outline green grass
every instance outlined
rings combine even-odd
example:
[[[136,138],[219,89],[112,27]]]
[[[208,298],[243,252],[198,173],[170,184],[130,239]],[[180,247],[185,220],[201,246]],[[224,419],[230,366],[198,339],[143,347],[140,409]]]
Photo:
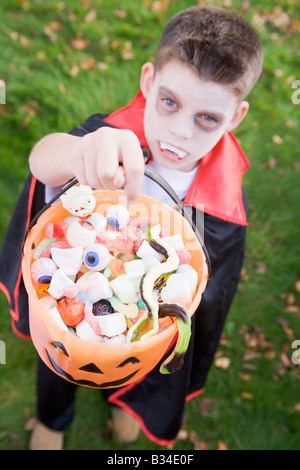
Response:
[[[186,435],[175,443],[174,449],[219,448],[223,446],[231,450],[256,449],[298,449],[300,438],[299,384],[300,369],[291,362],[292,341],[300,338],[300,265],[299,178],[300,174],[299,137],[300,114],[299,105],[292,103],[292,81],[300,79],[299,58],[300,2],[285,1],[243,2],[209,1],[216,5],[231,5],[257,27],[262,39],[265,57],[264,69],[261,79],[249,96],[250,108],[249,114],[236,133],[251,164],[244,181],[249,197],[249,227],[243,276],[227,322],[217,356],[229,358],[230,364],[226,371],[216,366],[211,369],[204,394],[188,403]],[[6,82],[6,104],[0,106],[0,194],[1,202],[0,241],[3,236],[16,200],[28,171],[28,155],[33,145],[45,134],[56,131],[68,131],[95,111],[109,112],[127,103],[138,90],[140,69],[143,63],[153,58],[162,26],[175,12],[196,3],[190,0],[173,0],[157,2],[132,0],[127,6],[115,0],[97,0],[64,2],[52,0],[2,1],[0,8],[1,37],[0,78]],[[28,433],[24,428],[25,421],[35,413],[35,381],[36,353],[31,342],[20,339],[11,330],[9,311],[5,296],[0,293],[0,337],[6,344],[6,365],[0,365],[0,449],[27,449]],[[66,434],[65,449],[123,449],[108,437],[107,422],[111,416],[99,391],[80,388],[77,397],[76,417]],[[129,449],[157,449],[161,448],[143,437]]]

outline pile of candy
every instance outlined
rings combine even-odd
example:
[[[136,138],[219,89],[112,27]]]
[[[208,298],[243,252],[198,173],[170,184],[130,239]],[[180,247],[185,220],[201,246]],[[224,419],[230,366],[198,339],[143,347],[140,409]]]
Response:
[[[196,270],[190,265],[191,254],[185,249],[181,235],[169,235],[161,226],[148,217],[131,219],[128,210],[124,205],[116,204],[109,206],[104,213],[94,212],[95,200],[90,187],[80,185],[73,187],[61,197],[62,205],[71,215],[56,223],[48,223],[44,228],[44,239],[35,247],[31,269],[31,276],[39,299],[55,321],[63,328],[82,339],[97,343],[103,342],[120,344],[144,339],[160,331],[160,318],[167,316],[177,318],[180,333],[176,349],[182,357],[190,339],[190,318],[186,309],[192,302],[197,287],[198,277]],[[168,373],[178,368],[178,364],[164,371]]]

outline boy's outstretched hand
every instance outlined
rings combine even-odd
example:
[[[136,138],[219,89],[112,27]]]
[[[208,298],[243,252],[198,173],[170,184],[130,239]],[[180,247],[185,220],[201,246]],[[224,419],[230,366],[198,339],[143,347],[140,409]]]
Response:
[[[144,172],[144,165],[143,154],[138,140],[135,134],[131,131],[103,127],[92,133],[86,135],[76,142],[72,147],[70,157],[71,164],[73,168],[74,174],[80,183],[85,184],[98,189],[114,189],[124,187],[125,193],[129,202],[132,202],[139,193]]]
[[[107,189],[112,190],[124,187],[125,194],[130,205],[140,192],[144,170],[144,162],[143,153],[138,139],[132,131],[107,127],[103,127],[82,137],[61,133],[50,134],[41,139],[33,148],[29,158],[30,168],[33,175],[46,185],[54,187],[64,184],[71,178],[76,177],[79,183],[88,185],[95,189]]]

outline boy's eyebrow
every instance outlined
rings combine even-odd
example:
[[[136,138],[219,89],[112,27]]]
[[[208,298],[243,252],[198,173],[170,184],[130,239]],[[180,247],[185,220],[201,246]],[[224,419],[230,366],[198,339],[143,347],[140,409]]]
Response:
[[[223,113],[219,111],[207,110],[202,110],[198,112],[200,113],[198,114],[206,114],[216,118],[219,121],[223,120],[225,117]],[[176,93],[169,89],[168,87],[164,86],[160,86],[158,90],[161,93],[165,93],[169,94],[172,98],[180,103],[181,100],[180,99],[176,94]]]

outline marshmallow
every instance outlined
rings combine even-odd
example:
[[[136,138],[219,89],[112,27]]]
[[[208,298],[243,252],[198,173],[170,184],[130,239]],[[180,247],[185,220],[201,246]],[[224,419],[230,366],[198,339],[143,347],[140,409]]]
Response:
[[[82,264],[83,248],[79,246],[78,247],[61,249],[62,248],[54,248],[56,247],[51,248],[51,255],[53,260],[58,267],[64,271],[67,276],[73,276],[77,274]]]
[[[177,234],[162,238],[162,240],[177,251],[185,248],[183,241],[183,240],[180,234]]]
[[[196,288],[198,281],[198,274],[197,272],[191,265],[187,264],[182,264],[180,265],[179,265],[176,271],[177,274],[182,274],[184,273],[190,281],[193,289],[197,289]]]
[[[96,317],[100,326],[101,334],[108,337],[112,337],[120,334],[124,332],[127,328],[125,317],[122,313],[117,312],[106,315],[98,316]]]
[[[53,308],[48,311],[48,312],[52,318],[60,327],[66,331],[68,331],[68,328],[61,318],[59,311],[58,312],[57,308]]]
[[[102,336],[97,335],[93,330],[85,318],[76,326],[76,333],[79,338],[88,341],[95,343],[99,343],[102,342]]]
[[[136,253],[139,258],[143,258],[147,256],[151,256],[155,258],[160,262],[163,260],[164,256],[160,253],[159,253],[153,248],[151,246],[148,242],[147,240],[143,240],[143,241],[140,246]]]
[[[146,256],[141,259],[141,260],[144,266],[144,272],[147,272],[153,265],[158,264],[159,264],[159,260],[155,257],[153,256]]]
[[[172,302],[179,303],[186,307],[192,303],[195,293],[196,285],[192,283],[190,279],[184,274],[175,274],[170,275],[165,286],[161,291],[161,298],[163,302],[174,303]]]
[[[132,283],[129,278],[127,274],[123,274],[110,281],[110,285],[116,296],[123,302],[127,304],[132,303],[137,301],[137,297],[134,285]]]
[[[63,290],[65,286],[69,286],[74,285],[74,282],[66,275],[62,269],[57,269],[59,270],[56,270],[52,277],[50,285],[48,289],[48,293],[54,297],[55,299],[59,299],[60,298],[64,295],[64,291]]]
[[[130,280],[133,284],[137,293],[139,290],[139,286],[141,279],[144,274],[145,271],[143,262],[140,260],[133,260],[131,261],[125,262],[124,265],[125,272],[128,276]]]
[[[111,337],[103,336],[103,340],[102,341],[103,343],[116,344],[125,344],[126,342],[126,336],[123,334],[119,334],[119,335]]]
[[[87,296],[91,302],[93,304],[101,299],[108,299],[113,296],[113,292],[107,277],[103,274],[98,272],[94,272],[93,274],[87,277],[86,281],[86,285],[85,292]]]

